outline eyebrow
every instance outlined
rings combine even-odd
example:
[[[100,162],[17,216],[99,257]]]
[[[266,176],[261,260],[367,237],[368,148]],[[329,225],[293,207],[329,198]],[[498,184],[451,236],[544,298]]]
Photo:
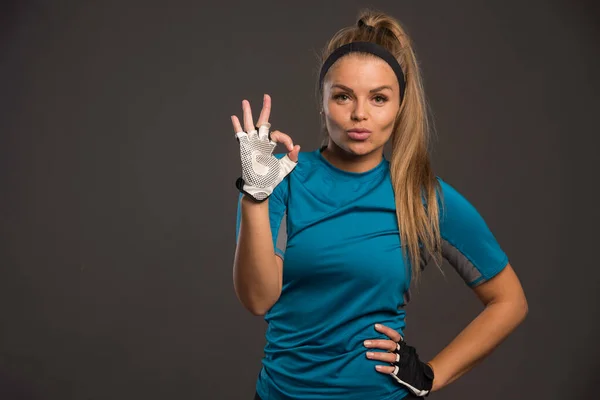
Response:
[[[388,89],[392,91],[393,91],[393,88],[391,86],[387,85],[384,85],[370,90],[369,92],[371,93],[379,91],[384,89]],[[350,92],[353,93],[355,92],[350,88],[344,85],[340,84],[334,84],[330,87],[332,88],[337,87]]]

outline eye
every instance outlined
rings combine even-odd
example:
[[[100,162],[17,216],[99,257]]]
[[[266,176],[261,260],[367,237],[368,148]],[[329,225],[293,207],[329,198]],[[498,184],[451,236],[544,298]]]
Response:
[[[388,101],[388,98],[386,96],[380,95],[376,95],[374,98],[375,102],[379,104],[383,104]]]
[[[343,101],[345,101],[349,99],[349,96],[347,94],[343,93],[340,93],[333,96],[334,100]]]

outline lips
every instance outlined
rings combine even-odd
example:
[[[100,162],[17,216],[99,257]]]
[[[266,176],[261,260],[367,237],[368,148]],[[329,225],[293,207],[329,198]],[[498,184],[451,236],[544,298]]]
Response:
[[[351,129],[353,130],[348,130],[348,135],[351,139],[359,141],[363,141],[369,138],[372,132],[366,129]]]

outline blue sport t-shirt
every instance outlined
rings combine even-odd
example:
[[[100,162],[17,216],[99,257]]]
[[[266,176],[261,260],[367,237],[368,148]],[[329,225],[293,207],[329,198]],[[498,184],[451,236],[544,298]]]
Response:
[[[404,398],[409,392],[390,376],[377,372],[374,367],[382,361],[366,359],[365,339],[388,338],[374,329],[375,322],[387,325],[402,334],[405,327],[405,305],[411,277],[410,266],[403,262],[389,163],[385,158],[375,168],[363,173],[353,173],[338,169],[326,160],[319,150],[300,153],[298,165],[275,189],[268,201],[271,227],[276,253],[284,259],[282,292],[279,299],[263,317],[268,324],[262,367],[256,385],[257,394],[264,400],[304,399],[309,400],[395,400]],[[444,256],[470,287],[492,278],[507,265],[507,258],[477,210],[452,187],[438,177],[443,193],[444,207],[440,220]],[[237,229],[240,222],[240,210],[238,202]]]

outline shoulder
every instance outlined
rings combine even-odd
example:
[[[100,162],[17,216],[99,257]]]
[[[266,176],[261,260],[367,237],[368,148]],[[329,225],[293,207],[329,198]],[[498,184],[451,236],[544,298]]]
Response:
[[[454,236],[469,232],[474,233],[483,231],[487,231],[487,225],[482,216],[473,204],[460,192],[455,187],[439,177],[436,177],[439,183],[440,192],[438,198],[440,211],[439,215],[441,232],[443,236]]]
[[[438,177],[441,191],[439,220],[440,224],[440,232],[442,237],[455,243],[461,243],[472,242],[477,246],[480,240],[494,240],[493,236],[484,218],[474,205],[462,194],[454,187],[447,182]]]
[[[441,196],[444,200],[447,199],[451,201],[459,201],[463,199],[466,200],[464,197],[455,187],[439,176],[436,176],[436,179],[439,185],[440,193],[441,191]]]
[[[446,216],[451,217],[452,215],[468,213],[468,214],[476,210],[475,209],[468,199],[452,185],[440,177],[436,176],[437,181],[439,185],[438,198],[440,206],[441,215],[442,217]]]

